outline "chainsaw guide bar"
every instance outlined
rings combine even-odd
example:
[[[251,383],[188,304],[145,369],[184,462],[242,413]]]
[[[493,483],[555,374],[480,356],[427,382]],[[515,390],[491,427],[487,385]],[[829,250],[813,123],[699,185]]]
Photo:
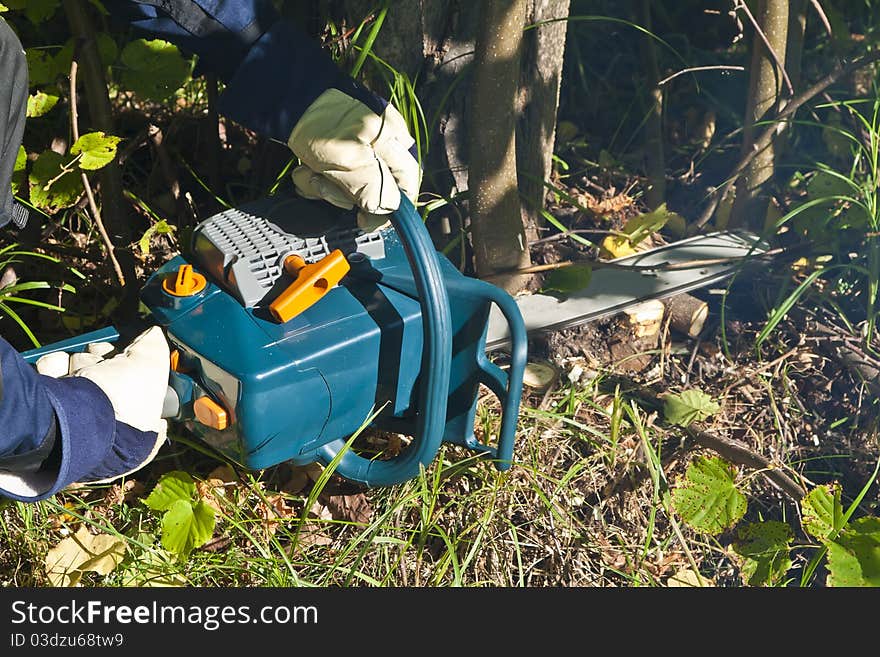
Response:
[[[742,231],[726,231],[697,236],[608,262],[640,269],[624,269],[616,267],[604,267],[593,270],[588,287],[562,298],[542,293],[518,296],[516,300],[529,334],[571,328],[614,315],[645,300],[667,298],[716,283],[733,275],[747,263],[765,253],[770,247],[756,235]],[[508,327],[500,312],[494,306],[490,312],[486,341],[487,352],[504,347],[509,343]],[[697,263],[696,267],[686,267],[690,262]],[[657,269],[642,269],[653,266]]]

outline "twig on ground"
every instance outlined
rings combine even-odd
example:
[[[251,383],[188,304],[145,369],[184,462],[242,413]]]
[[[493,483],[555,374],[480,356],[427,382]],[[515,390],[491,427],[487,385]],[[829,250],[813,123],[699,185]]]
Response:
[[[695,424],[685,428],[685,432],[698,444],[714,451],[734,464],[741,465],[756,470],[793,500],[799,501],[807,494],[803,487],[782,471],[779,466],[773,463],[765,457],[752,451],[744,444],[738,440],[726,438],[712,434]]]

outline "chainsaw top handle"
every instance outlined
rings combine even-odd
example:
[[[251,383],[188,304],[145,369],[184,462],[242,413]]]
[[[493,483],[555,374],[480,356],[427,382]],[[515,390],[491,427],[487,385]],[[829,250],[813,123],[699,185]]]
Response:
[[[427,467],[434,459],[442,443],[446,418],[452,355],[452,323],[449,299],[438,256],[430,236],[421,217],[412,202],[402,192],[400,206],[390,217],[391,224],[396,229],[411,268],[418,295],[422,317],[423,339],[420,394],[415,434],[409,447],[398,456],[388,460],[371,460],[356,454],[344,440],[336,440],[324,446],[319,452],[320,460],[326,465],[336,462],[336,473],[346,478],[373,486],[383,486],[401,483],[418,476],[422,466]]]

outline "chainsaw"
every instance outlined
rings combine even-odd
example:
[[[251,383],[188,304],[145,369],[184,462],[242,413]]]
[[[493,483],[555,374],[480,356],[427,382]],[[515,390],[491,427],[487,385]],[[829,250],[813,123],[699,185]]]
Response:
[[[291,196],[266,198],[213,216],[195,226],[189,255],[171,258],[149,278],[139,293],[150,323],[163,327],[171,349],[170,376],[162,416],[193,431],[199,438],[248,469],[262,469],[284,462],[334,464],[336,475],[371,486],[393,485],[413,478],[433,461],[444,442],[463,446],[490,460],[502,471],[511,466],[527,350],[527,336],[520,310],[510,295],[484,281],[467,277],[435,249],[425,225],[412,203],[404,196],[386,229],[367,232],[358,229],[354,215],[324,203]],[[373,428],[412,437],[405,449],[389,458],[366,458],[353,449],[352,439],[367,423]],[[487,357],[485,343],[490,307],[497,307],[510,328],[510,365],[505,371]],[[497,395],[502,411],[497,439],[480,441],[473,430],[480,385]],[[28,363],[51,351],[81,351],[91,342],[119,340],[117,328],[109,327],[22,354]]]
[[[574,326],[612,314],[643,300],[681,292],[722,279],[734,272],[732,263],[663,271],[662,264],[686,259],[731,261],[760,247],[754,236],[718,233],[615,261],[641,265],[632,269],[596,270],[589,290],[562,299],[541,293],[514,298],[487,282],[465,276],[434,247],[421,217],[404,195],[387,228],[370,231],[359,230],[353,215],[322,202],[291,196],[268,197],[215,215],[195,226],[188,256],[174,256],[149,278],[139,293],[150,323],[163,327],[171,348],[169,384],[162,414],[247,469],[262,469],[282,463],[331,465],[339,476],[371,486],[393,485],[414,478],[434,460],[443,443],[463,446],[505,471],[511,466],[530,332]],[[368,458],[353,448],[353,440],[365,426],[412,437],[403,451],[386,457]],[[497,438],[478,439],[473,428],[481,384],[498,398],[502,412]],[[109,327],[22,353],[28,363],[54,351],[80,352],[93,342],[119,340],[117,328]],[[486,355],[497,348],[509,352],[508,366],[502,369]]]

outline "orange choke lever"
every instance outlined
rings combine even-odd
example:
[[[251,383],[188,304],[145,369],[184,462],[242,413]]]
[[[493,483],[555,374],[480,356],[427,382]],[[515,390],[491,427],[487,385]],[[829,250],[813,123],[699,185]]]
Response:
[[[348,273],[350,266],[341,251],[336,249],[317,262],[308,265],[303,258],[293,254],[286,257],[284,263],[284,271],[296,278],[269,306],[270,311],[277,320],[283,323],[288,321],[302,312],[318,301]]]

